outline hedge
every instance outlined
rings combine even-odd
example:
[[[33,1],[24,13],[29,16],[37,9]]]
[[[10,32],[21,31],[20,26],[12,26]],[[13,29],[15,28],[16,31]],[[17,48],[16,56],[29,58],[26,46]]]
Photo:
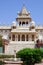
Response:
[[[14,58],[14,55],[0,55],[0,59],[3,58]]]

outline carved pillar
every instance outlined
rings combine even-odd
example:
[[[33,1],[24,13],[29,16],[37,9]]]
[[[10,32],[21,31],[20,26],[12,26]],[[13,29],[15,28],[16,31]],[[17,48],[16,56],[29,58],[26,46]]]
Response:
[[[12,40],[12,33],[11,35],[11,42]]]
[[[29,40],[29,34],[28,36],[28,42]]]
[[[25,35],[25,42],[26,40],[26,33]]]
[[[20,41],[22,41],[22,35],[20,33]]]
[[[21,22],[21,27],[22,25],[22,20]]]
[[[17,34],[15,34],[15,41],[17,41]]]
[[[32,41],[32,38],[30,33],[29,36],[29,41]]]

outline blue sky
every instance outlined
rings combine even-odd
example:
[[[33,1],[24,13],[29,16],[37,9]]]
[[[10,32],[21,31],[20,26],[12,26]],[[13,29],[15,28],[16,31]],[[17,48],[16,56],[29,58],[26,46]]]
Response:
[[[19,12],[23,6],[24,3],[25,5],[27,10],[30,11],[31,16],[32,18],[35,22],[37,24],[43,25],[43,0],[0,0],[0,24],[3,25],[3,24],[7,25],[12,23],[12,21],[16,21],[17,14],[18,10]]]

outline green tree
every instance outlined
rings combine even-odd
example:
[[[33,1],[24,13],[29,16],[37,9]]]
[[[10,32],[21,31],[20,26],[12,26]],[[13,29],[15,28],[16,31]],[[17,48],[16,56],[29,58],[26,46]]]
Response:
[[[24,65],[34,65],[36,63],[41,62],[42,57],[41,56],[41,50],[36,48],[37,49],[33,48],[35,49],[24,48],[26,49],[23,49],[17,52],[17,57],[19,57],[23,60],[21,61],[24,61]]]
[[[2,47],[2,36],[0,34],[0,47]]]

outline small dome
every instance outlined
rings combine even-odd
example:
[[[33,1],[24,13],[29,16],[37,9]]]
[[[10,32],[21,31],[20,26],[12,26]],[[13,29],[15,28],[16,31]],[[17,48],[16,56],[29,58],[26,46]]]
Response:
[[[31,23],[31,26],[35,26],[35,22],[33,20]]]
[[[16,26],[16,22],[14,20],[12,23],[12,26]]]
[[[2,39],[8,40],[8,36],[7,35],[3,35]]]

